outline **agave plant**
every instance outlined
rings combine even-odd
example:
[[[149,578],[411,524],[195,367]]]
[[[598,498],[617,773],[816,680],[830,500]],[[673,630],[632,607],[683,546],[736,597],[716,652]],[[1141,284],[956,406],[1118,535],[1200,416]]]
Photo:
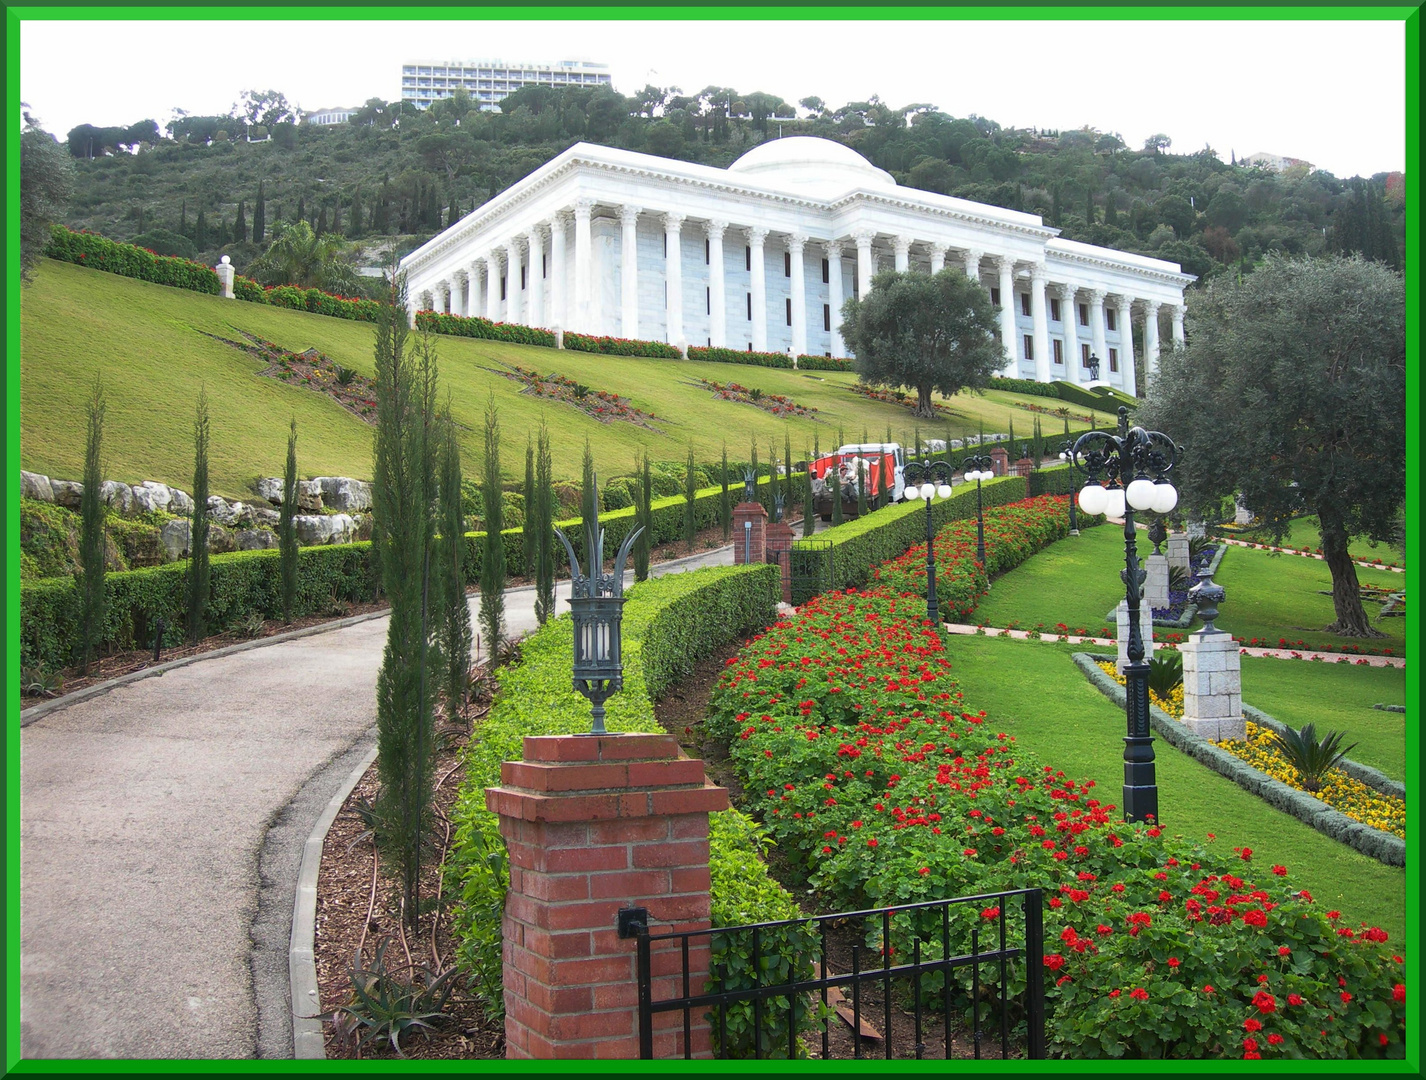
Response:
[[[382,939],[370,967],[364,966],[360,953],[354,958],[350,971],[353,987],[352,1000],[338,1007],[334,1022],[339,1034],[345,1038],[358,1037],[357,1050],[370,1045],[380,1046],[389,1042],[398,1055],[404,1056],[400,1046],[400,1038],[410,1032],[423,1029],[429,1030],[440,1016],[450,995],[457,969],[452,968],[438,975],[425,965],[417,968],[417,977],[408,984],[385,966],[385,953],[391,942],[390,937]]]
[[[1188,546],[1190,563],[1197,561],[1204,551],[1207,548],[1213,543],[1212,539],[1206,536],[1191,536],[1188,540]]]
[[[1149,690],[1163,700],[1168,701],[1174,690],[1183,682],[1182,665],[1182,657],[1177,651],[1161,650],[1154,653],[1149,662]]]
[[[1344,732],[1328,732],[1319,741],[1313,724],[1308,723],[1299,730],[1286,726],[1283,731],[1272,735],[1270,744],[1297,773],[1304,790],[1315,793],[1320,790],[1329,770],[1338,764],[1357,744],[1341,748]]]
[[[1187,592],[1192,582],[1192,575],[1181,566],[1170,566],[1168,576],[1168,587],[1171,592]]]

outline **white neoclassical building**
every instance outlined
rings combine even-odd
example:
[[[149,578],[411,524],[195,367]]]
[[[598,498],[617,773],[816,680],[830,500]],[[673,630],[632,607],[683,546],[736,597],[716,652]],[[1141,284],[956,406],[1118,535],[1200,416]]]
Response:
[[[724,169],[583,143],[576,144],[403,259],[412,311],[436,310],[515,323],[687,345],[845,356],[839,314],[845,297],[858,296],[879,268],[939,270],[956,265],[986,285],[1000,311],[1007,377],[1088,383],[1090,354],[1100,359],[1100,381],[1135,393],[1133,322],[1142,321],[1146,372],[1155,372],[1164,320],[1182,340],[1185,287],[1195,279],[1173,263],[1058,238],[1039,216],[905,187],[847,147],[823,138],[791,137],[764,142]]]

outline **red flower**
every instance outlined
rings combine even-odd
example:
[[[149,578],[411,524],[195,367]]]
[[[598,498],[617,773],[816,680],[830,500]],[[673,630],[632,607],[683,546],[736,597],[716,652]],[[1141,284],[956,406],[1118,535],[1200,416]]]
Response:
[[[1243,1040],[1244,1051],[1253,1052],[1258,1049],[1258,1044],[1256,1040],[1251,1038],[1247,1038]]]
[[[1141,1001],[1148,1000],[1149,996],[1148,991],[1142,988],[1136,988],[1131,991],[1130,997]]]
[[[1287,873],[1287,867],[1279,865],[1275,865],[1271,868],[1273,874],[1279,876],[1285,876]]]
[[[1278,952],[1280,956],[1286,957],[1290,955],[1291,951],[1288,946],[1284,945],[1279,947]]]
[[[981,917],[990,920],[998,918],[1002,910],[998,907],[990,907],[985,909],[981,913]]]
[[[1254,1006],[1261,1012],[1265,1014],[1274,1012],[1277,1008],[1275,998],[1271,994],[1264,991],[1259,991],[1255,996],[1253,1001]]]
[[[1180,966],[1180,962],[1178,958],[1174,957],[1170,957],[1167,961],[1168,966],[1175,969]]]
[[[1244,1029],[1249,1032],[1256,1032],[1262,1030],[1262,1023],[1258,1020],[1254,1018],[1249,1018],[1244,1021]]]
[[[1044,957],[1044,965],[1053,971],[1058,971],[1064,966],[1065,958],[1059,954],[1049,954]]]
[[[1269,1044],[1274,1045],[1279,1045],[1284,1041],[1283,1036],[1277,1033],[1270,1033],[1267,1037]]]
[[[1288,1004],[1294,1006],[1299,1006],[1303,1004],[1303,999],[1298,993],[1290,993],[1288,996]]]
[[[1379,1042],[1382,1047],[1388,1046],[1389,1039],[1386,1033],[1379,1033]]]
[[[1118,998],[1121,994],[1121,990],[1116,989],[1109,992],[1107,996],[1110,998]]]
[[[1349,1003],[1353,997],[1351,993],[1344,991],[1339,996],[1343,1004]]]
[[[1393,988],[1392,995],[1393,1001],[1399,1004],[1403,1004],[1405,1000],[1405,988],[1403,984],[1397,983]]]

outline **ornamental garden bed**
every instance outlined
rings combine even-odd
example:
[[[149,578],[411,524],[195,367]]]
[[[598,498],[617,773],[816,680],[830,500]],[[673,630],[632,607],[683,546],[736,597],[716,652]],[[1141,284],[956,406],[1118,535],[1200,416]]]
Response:
[[[783,395],[766,393],[760,389],[747,387],[735,382],[724,383],[698,378],[693,384],[709,391],[715,398],[750,405],[780,417],[812,417],[818,410],[814,407],[803,406]]]
[[[657,417],[632,405],[629,399],[616,393],[594,389],[571,378],[554,373],[543,375],[532,369],[511,364],[506,368],[485,368],[490,372],[523,384],[523,393],[568,404],[602,423],[620,420],[654,431],[662,431],[652,423]]]
[[[318,392],[330,398],[363,421],[374,425],[376,414],[376,393],[374,380],[336,362],[315,347],[298,354],[246,331],[238,330],[246,341],[237,341],[200,331],[208,336],[249,354],[263,362],[265,367],[256,374],[265,377],[274,378],[293,386]]]

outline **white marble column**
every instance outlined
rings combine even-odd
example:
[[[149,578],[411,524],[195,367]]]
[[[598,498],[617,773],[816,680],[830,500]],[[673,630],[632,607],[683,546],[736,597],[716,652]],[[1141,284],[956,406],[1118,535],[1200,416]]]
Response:
[[[893,240],[894,256],[894,269],[899,273],[906,273],[909,268],[909,251],[913,241],[912,237],[904,235],[897,235]]]
[[[550,320],[552,327],[563,329],[569,326],[566,292],[567,274],[567,229],[570,215],[565,211],[559,211],[551,218],[551,265],[550,269],[551,285]]]
[[[512,237],[504,244],[507,255],[507,323],[523,323],[523,308],[521,290],[521,277],[522,255],[518,237]]]
[[[1015,260],[1009,256],[998,256],[1001,334],[1006,356],[1006,364],[1001,373],[1006,377],[1019,378],[1017,331],[1014,307],[1014,274]]]
[[[727,346],[725,280],[726,271],[723,244],[727,223],[720,220],[710,220],[704,224],[709,244],[709,313],[710,325],[709,338],[712,346],[720,348]]]
[[[791,263],[791,347],[794,358],[807,352],[807,334],[804,249],[809,237],[801,233],[794,233],[789,236],[788,247]]]
[[[575,248],[574,259],[575,269],[574,310],[570,328],[578,332],[587,332],[592,323],[592,267],[593,259],[591,221],[593,201],[589,199],[578,199],[574,207],[575,229]]]
[[[466,314],[470,317],[477,317],[482,314],[484,297],[482,290],[481,263],[477,258],[471,262],[468,268],[467,309]]]
[[[465,314],[466,297],[464,276],[458,272],[450,278],[450,314],[461,315]]]
[[[642,207],[630,205],[620,207],[621,235],[620,259],[621,263],[621,336],[631,339],[639,338],[639,318],[637,224]]]
[[[406,304],[408,316],[408,325],[413,329],[416,324],[416,317],[418,312],[423,309],[420,294],[408,294]]]
[[[681,229],[686,215],[671,212],[663,215],[667,247],[665,278],[667,290],[667,326],[669,343],[682,347],[686,343],[683,327],[683,311],[681,245]]]
[[[846,356],[846,349],[841,334],[843,298],[842,294],[843,276],[842,256],[843,248],[841,242],[831,241],[825,245],[829,267],[828,282],[828,299],[830,315],[830,351],[834,357]]]
[[[504,312],[500,294],[500,280],[502,272],[501,258],[497,251],[493,250],[486,255],[487,275],[487,294],[486,317],[494,322],[504,321]]]
[[[1109,360],[1106,342],[1106,330],[1104,306],[1107,293],[1102,289],[1092,289],[1090,293],[1090,328],[1092,336],[1092,350],[1100,362],[1100,381],[1110,382]]]
[[[972,249],[965,252],[964,257],[966,275],[973,281],[979,282],[980,276],[980,265],[985,253],[977,249]]]
[[[1182,344],[1186,341],[1184,321],[1187,308],[1183,305],[1177,305],[1172,308],[1172,335],[1175,342]]]
[[[875,234],[872,230],[860,229],[851,234],[857,249],[857,297],[864,300],[871,287],[871,279],[876,271],[872,255],[872,244]]]
[[[752,311],[751,339],[753,351],[767,351],[767,320],[764,243],[769,230],[761,227],[748,227],[747,233],[751,250],[751,267],[750,284]]]
[[[1133,341],[1132,311],[1133,297],[1121,294],[1116,300],[1117,320],[1120,330],[1121,345],[1120,350],[1121,371],[1123,376],[1123,389],[1129,395],[1136,396],[1136,380],[1134,346]]]
[[[930,246],[930,271],[933,276],[944,269],[946,252],[947,252],[948,245],[941,243],[932,243]]]
[[[452,294],[452,281],[448,279],[439,283],[437,287],[437,310],[443,313],[450,313],[452,310],[451,304]]]
[[[1052,381],[1046,293],[1047,278],[1045,264],[1035,263],[1031,269],[1031,307],[1033,326],[1033,341],[1035,376],[1036,382],[1047,383]]]
[[[1080,384],[1082,371],[1079,344],[1077,335],[1078,313],[1076,300],[1077,288],[1070,284],[1061,284],[1060,288],[1064,333],[1064,342],[1065,378],[1073,383]]]
[[[528,325],[538,327],[545,326],[544,295],[544,258],[543,225],[536,225],[529,230],[527,234],[529,256],[528,260],[529,296],[527,318]]]
[[[1145,389],[1147,393],[1157,375],[1160,350],[1159,323],[1160,304],[1156,301],[1145,301]]]

